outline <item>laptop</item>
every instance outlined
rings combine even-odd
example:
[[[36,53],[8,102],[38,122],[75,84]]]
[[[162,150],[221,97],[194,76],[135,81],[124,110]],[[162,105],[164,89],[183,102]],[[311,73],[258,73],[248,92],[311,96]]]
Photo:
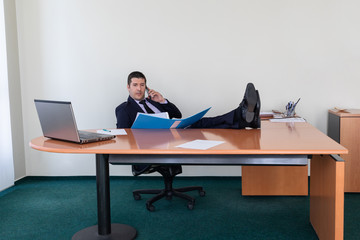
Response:
[[[85,131],[78,131],[72,107],[71,102],[62,101],[58,101],[40,100],[36,99],[34,100],[40,122],[43,133],[44,136],[49,138],[73,142],[81,144],[86,143],[108,140],[115,138],[115,136],[111,135],[96,133]]]

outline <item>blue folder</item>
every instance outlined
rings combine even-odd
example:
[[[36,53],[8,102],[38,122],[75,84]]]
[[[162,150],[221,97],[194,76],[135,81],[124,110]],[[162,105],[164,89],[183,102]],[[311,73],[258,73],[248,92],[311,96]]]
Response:
[[[155,116],[152,116],[152,114],[145,114],[141,113],[138,115],[131,128],[136,129],[160,129],[181,128],[185,128],[191,125],[201,119],[210,109],[211,108],[208,108],[194,115],[184,119],[168,119]]]

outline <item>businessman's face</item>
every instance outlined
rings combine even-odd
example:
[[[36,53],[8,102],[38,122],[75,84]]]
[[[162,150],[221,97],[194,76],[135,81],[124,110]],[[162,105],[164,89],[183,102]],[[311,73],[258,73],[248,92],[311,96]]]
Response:
[[[130,85],[127,85],[130,97],[131,97],[136,100],[140,100],[139,101],[145,98],[145,92],[146,86],[145,79],[141,78],[132,78],[131,81]]]

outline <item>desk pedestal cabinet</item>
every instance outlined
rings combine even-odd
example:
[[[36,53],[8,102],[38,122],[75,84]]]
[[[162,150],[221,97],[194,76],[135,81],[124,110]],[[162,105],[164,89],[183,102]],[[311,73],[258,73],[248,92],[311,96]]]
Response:
[[[305,166],[242,166],[242,195],[247,196],[308,196],[308,165]]]
[[[344,188],[345,192],[360,192],[360,109],[348,109],[341,111],[333,109],[334,110],[329,110],[328,117],[328,135],[333,139],[349,150],[349,154],[340,156],[345,160],[345,184]]]

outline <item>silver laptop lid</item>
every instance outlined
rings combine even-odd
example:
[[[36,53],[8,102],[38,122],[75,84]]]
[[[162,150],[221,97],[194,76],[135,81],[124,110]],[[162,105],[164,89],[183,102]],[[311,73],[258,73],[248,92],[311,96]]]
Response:
[[[78,131],[72,107],[71,102],[60,101],[38,100],[36,99],[34,100],[43,133],[44,136],[51,138],[76,142],[80,142]]]

